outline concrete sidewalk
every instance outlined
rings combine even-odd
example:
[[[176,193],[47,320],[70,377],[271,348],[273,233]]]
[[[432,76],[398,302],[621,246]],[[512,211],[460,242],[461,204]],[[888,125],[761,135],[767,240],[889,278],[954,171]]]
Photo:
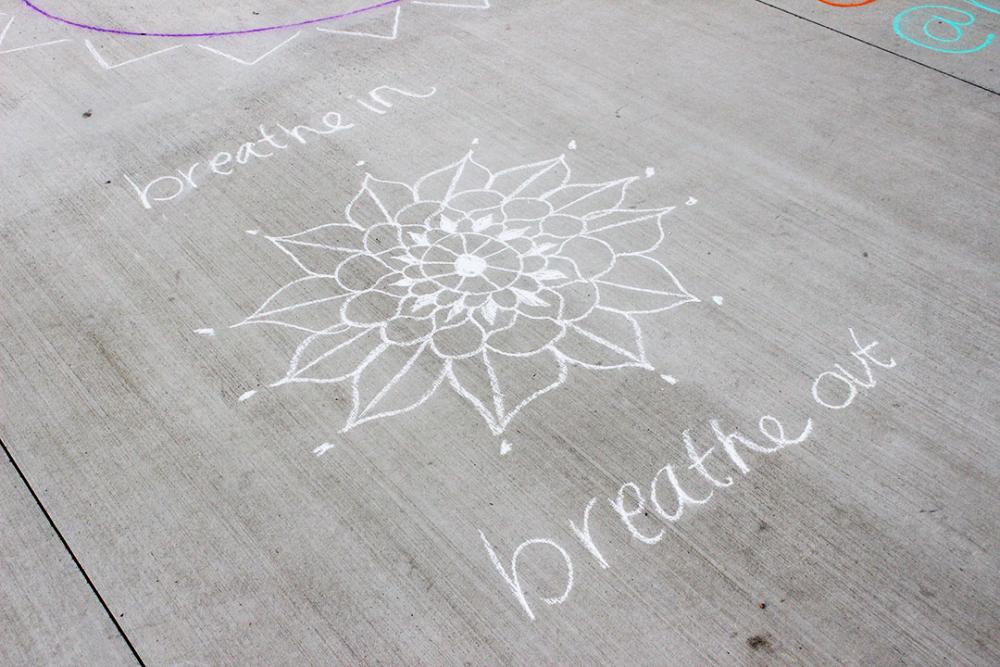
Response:
[[[996,69],[1000,11],[984,0],[928,13],[907,0],[884,0],[848,9],[810,0],[486,2],[325,3],[315,15],[356,12],[345,18],[241,35],[145,38],[70,26],[11,0],[0,6],[0,239],[0,438],[22,475],[4,457],[0,659],[5,664],[293,665],[364,664],[851,664],[990,665],[1000,662],[1000,403],[1000,219],[1000,75]],[[281,26],[314,18],[312,6],[200,6],[161,15],[144,5],[129,17],[87,1],[37,8],[92,27],[198,34]]]

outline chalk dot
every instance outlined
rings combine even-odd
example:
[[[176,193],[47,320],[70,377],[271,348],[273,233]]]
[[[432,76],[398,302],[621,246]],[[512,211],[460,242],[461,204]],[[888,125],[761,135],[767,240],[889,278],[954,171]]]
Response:
[[[193,331],[197,334],[210,337],[215,336],[215,332],[214,328],[203,328]]]
[[[504,439],[501,443],[500,454],[503,456],[507,454],[511,451],[512,447],[511,443]]]
[[[478,145],[480,140],[478,139],[480,138],[474,138],[471,143],[473,145]]]
[[[577,144],[575,140],[571,140],[568,145],[569,150],[576,150],[577,148]]]
[[[362,160],[360,160],[356,162],[355,166],[359,166],[357,167],[363,166],[367,163],[366,162]]]
[[[260,230],[246,230],[245,233],[249,235],[258,235],[260,232]]]
[[[720,296],[717,295],[712,297],[712,301],[717,305],[722,305],[724,301],[724,297]]]
[[[664,374],[660,376],[665,382],[671,385],[676,385],[678,381],[675,377],[671,375]]]
[[[692,206],[697,204],[699,200],[692,196],[690,196],[687,201],[686,204],[688,206]]]
[[[650,166],[645,169],[645,176],[648,178],[654,176],[656,172],[655,168]]]
[[[324,443],[314,449],[313,453],[318,457],[335,448],[337,445],[330,443]]]
[[[257,392],[257,390],[250,390],[241,395],[238,399],[238,401],[242,402],[247,400],[253,397]]]

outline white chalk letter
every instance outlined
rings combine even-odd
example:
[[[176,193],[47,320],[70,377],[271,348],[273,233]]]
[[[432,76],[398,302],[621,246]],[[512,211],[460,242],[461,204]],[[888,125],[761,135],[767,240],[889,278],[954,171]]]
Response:
[[[334,131],[348,130],[354,127],[353,123],[344,124],[340,113],[332,111],[325,113],[321,121],[329,128]]]
[[[685,430],[682,435],[689,460],[693,463],[688,467],[695,470],[716,487],[724,488],[732,485],[734,481],[731,476],[726,476],[725,481],[719,481],[711,475],[704,464],[704,462],[714,451],[714,447],[709,448],[704,454],[698,455],[692,438],[691,438],[689,430]]]
[[[248,142],[243,144],[237,149],[236,160],[238,164],[244,165],[248,163],[251,157],[265,159],[270,157],[274,154],[270,152],[264,153],[258,153],[255,149],[256,142]]]
[[[858,390],[853,382],[848,378],[834,371],[825,371],[816,378],[812,386],[812,396],[817,403],[829,409],[838,410],[848,407],[853,401],[858,394]],[[847,397],[840,403],[829,403],[820,397],[819,392],[819,387],[824,378],[829,377],[839,380],[844,383],[849,391]]]
[[[140,189],[136,183],[127,175],[123,174],[124,177],[136,191],[144,208],[149,209],[153,208],[151,202],[166,201],[171,200],[182,193],[185,188],[184,183],[180,178],[173,176],[165,176],[157,178],[149,182],[145,187]],[[159,197],[151,194],[151,190],[155,185],[163,181],[168,181],[174,183],[176,190],[168,196]]]
[[[657,544],[664,536],[663,530],[653,537],[647,537],[638,530],[632,522],[633,517],[645,512],[645,500],[639,487],[631,481],[620,487],[616,500],[608,499],[611,505],[619,516],[633,537],[646,544]],[[631,510],[625,509],[625,489],[630,489],[636,498],[637,506]]]
[[[869,351],[880,344],[878,341],[874,341],[863,347],[858,340],[853,328],[849,328],[849,332],[854,342],[858,349],[851,353],[862,362],[862,357],[883,368],[893,368],[898,364],[891,356],[886,363],[877,359],[871,355]]]
[[[803,443],[810,436],[813,425],[811,418],[807,418],[807,422],[801,434],[796,438],[790,439],[786,436],[784,428],[780,421],[773,417],[765,415],[760,418],[758,425],[760,432],[767,438],[782,448],[791,445]],[[772,424],[776,427],[777,435],[773,434],[767,425]]]
[[[589,514],[597,499],[595,496],[587,505],[585,509],[582,524],[582,529],[577,527],[573,521],[569,519],[569,525],[579,540],[588,551],[599,563],[602,569],[607,569],[609,565],[596,546],[591,535],[589,525]]]
[[[542,601],[549,605],[562,604],[568,597],[573,585],[573,569],[572,562],[567,552],[555,542],[547,539],[534,539],[523,542],[515,550],[511,560],[509,575],[500,560],[482,531],[480,530],[480,536],[493,564],[527,614],[530,620],[535,620],[535,616],[527,600],[517,572],[517,563],[522,551],[526,548],[533,545],[542,545],[551,547],[557,550],[563,558],[567,569],[566,587],[563,593],[556,597],[543,597]]]
[[[751,470],[735,447],[737,442],[751,451],[762,453],[772,453],[782,449],[780,446],[770,448],[762,446],[751,440],[737,431],[735,431],[727,435],[723,433],[718,420],[710,420],[710,425],[716,437],[723,446],[726,452],[732,461],[740,470],[743,475],[747,474]]]
[[[656,513],[664,519],[673,522],[681,518],[685,505],[692,505],[703,504],[709,501],[714,493],[714,489],[710,490],[709,495],[703,499],[696,499],[687,494],[680,486],[672,466],[668,465],[658,470],[651,483],[651,490],[650,501]],[[660,475],[665,472],[677,499],[677,510],[673,513],[669,513],[664,510],[658,500],[657,493],[657,486]]]
[[[211,170],[216,173],[222,175],[230,175],[233,173],[233,169],[226,171],[219,168],[232,162],[232,155],[227,152],[220,152],[212,158],[209,164]]]

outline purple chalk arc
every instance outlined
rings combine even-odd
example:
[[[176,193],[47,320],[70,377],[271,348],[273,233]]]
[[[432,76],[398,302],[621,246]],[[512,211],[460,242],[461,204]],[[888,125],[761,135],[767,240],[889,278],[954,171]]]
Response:
[[[81,29],[97,32],[128,36],[166,38],[206,38],[244,35],[298,28],[352,17],[402,3],[405,0],[387,0],[368,6],[337,14],[290,23],[238,30],[194,32],[161,32],[134,30],[94,25],[55,15],[38,6],[31,0],[22,0],[23,4],[31,10],[40,14],[51,20]]]

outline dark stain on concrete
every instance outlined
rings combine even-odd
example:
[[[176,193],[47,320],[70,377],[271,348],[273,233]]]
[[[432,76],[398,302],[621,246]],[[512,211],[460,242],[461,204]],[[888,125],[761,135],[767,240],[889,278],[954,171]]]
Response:
[[[747,643],[753,650],[761,650],[772,651],[772,646],[768,636],[758,634],[752,636],[747,639]]]

